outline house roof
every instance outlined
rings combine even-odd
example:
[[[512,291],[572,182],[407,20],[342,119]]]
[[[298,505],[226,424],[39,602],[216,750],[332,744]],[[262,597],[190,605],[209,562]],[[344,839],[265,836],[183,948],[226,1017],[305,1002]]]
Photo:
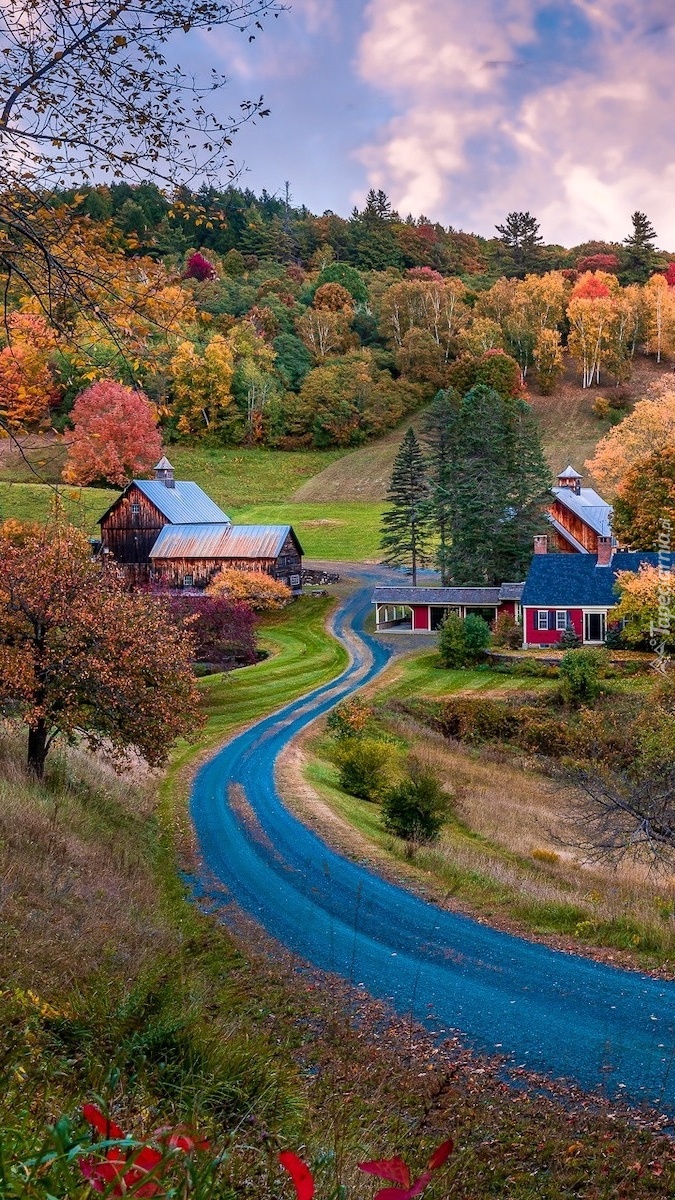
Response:
[[[559,474],[558,479],[581,479],[582,477],[580,473],[578,473],[572,465],[568,465],[566,469]]]
[[[137,487],[171,524],[177,525],[198,524],[230,524],[230,519],[198,485],[191,481],[177,481],[173,487],[167,487],[163,480],[152,480],[136,479],[129,484],[99,520],[99,525],[133,486]]]
[[[503,594],[503,589],[522,589],[524,584],[506,584],[499,586],[482,586],[428,587],[396,586],[375,588],[372,597],[372,603],[393,603],[397,604],[495,606],[505,599],[519,599],[519,595]]]
[[[558,607],[612,607],[619,601],[614,588],[617,573],[624,570],[636,572],[642,563],[659,566],[659,554],[652,552],[619,552],[614,553],[610,567],[597,566],[597,555],[560,553],[534,555],[523,591],[522,602],[523,606]],[[675,557],[671,561],[671,569],[675,569]]]
[[[150,558],[155,560],[203,558],[272,559],[277,558],[290,532],[302,555],[303,551],[290,525],[269,526],[234,526],[230,524],[195,524],[166,525],[159,534],[150,552]]]
[[[552,492],[556,499],[571,512],[583,521],[600,536],[611,536],[611,527],[612,507],[592,488],[582,488],[578,494],[570,487],[552,487]]]

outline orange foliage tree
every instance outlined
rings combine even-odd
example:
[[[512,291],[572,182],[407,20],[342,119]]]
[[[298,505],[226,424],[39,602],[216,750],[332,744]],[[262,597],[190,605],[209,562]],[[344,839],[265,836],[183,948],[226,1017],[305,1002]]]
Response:
[[[292,592],[285,584],[260,571],[245,571],[232,568],[223,568],[214,578],[207,590],[210,595],[226,597],[233,601],[244,602],[255,611],[264,611],[282,608],[292,597]]]
[[[129,593],[118,569],[93,561],[86,536],[58,518],[20,544],[0,533],[0,713],[19,719],[28,727],[28,767],[41,778],[49,749],[58,734],[72,742],[83,740],[93,749],[102,748],[119,764],[130,750],[140,753],[152,766],[162,765],[175,738],[189,734],[199,723],[199,698],[190,664],[192,647],[189,637],[171,623],[161,602],[145,594]]]
[[[0,419],[10,431],[18,432],[37,428],[48,415],[50,409],[58,400],[60,393],[54,382],[49,364],[49,356],[54,348],[55,342],[52,332],[44,319],[38,315],[16,312],[7,319],[10,342],[0,353]]]
[[[649,396],[637,403],[632,412],[606,434],[597,445],[595,455],[584,464],[599,483],[614,491],[620,490],[621,484],[633,466],[668,447],[675,445],[675,383],[670,378],[653,385]]]
[[[104,481],[123,487],[131,477],[146,475],[161,455],[161,438],[157,428],[157,415],[145,394],[116,382],[106,380],[91,385],[76,398],[72,411],[73,433],[63,474],[65,482],[83,486],[95,481]]]
[[[657,548],[663,531],[669,528],[675,538],[675,443],[635,463],[630,469],[622,481],[614,504],[613,531],[622,546],[630,549],[653,550]]]

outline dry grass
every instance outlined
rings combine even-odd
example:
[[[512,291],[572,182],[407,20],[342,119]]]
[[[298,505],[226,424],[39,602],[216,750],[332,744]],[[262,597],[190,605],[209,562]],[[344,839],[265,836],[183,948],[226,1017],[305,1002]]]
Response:
[[[6,724],[0,732],[0,976],[18,986],[61,995],[103,967],[116,977],[133,981],[148,959],[169,946],[172,940],[161,915],[158,890],[148,858],[148,831],[153,805],[152,780],[141,781],[134,769],[120,779],[102,759],[74,750],[53,751],[43,786],[28,778],[23,767],[23,740]]]

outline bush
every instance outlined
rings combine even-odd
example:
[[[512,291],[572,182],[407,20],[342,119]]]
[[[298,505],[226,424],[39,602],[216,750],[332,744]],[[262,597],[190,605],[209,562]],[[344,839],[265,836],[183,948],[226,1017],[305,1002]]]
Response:
[[[232,603],[244,603],[255,611],[269,611],[283,608],[292,598],[292,592],[286,584],[261,571],[250,571],[233,568],[223,568],[214,577],[207,590],[208,595],[215,597],[225,597]]]
[[[410,776],[390,790],[385,796],[382,806],[382,821],[386,830],[407,841],[431,841],[437,838],[450,812],[450,799],[444,791],[436,774],[427,766],[421,766],[412,762]]]
[[[478,661],[483,655],[490,643],[490,630],[486,622],[481,617],[470,615],[464,621],[456,614],[450,613],[443,623],[440,633],[438,648],[439,656],[443,665],[447,668],[454,669],[464,667]]]
[[[167,599],[167,609],[172,619],[195,638],[195,651],[196,661],[224,668],[254,664],[257,660],[257,654],[255,633],[256,619],[250,607],[246,604],[234,602],[222,596],[200,596],[178,595]]]
[[[560,647],[566,650],[580,648],[583,644],[581,637],[576,632],[573,626],[569,624],[563,633],[559,643]]]
[[[523,632],[522,625],[516,622],[513,616],[507,612],[503,612],[498,615],[493,630],[492,641],[495,646],[517,649],[523,646]]]
[[[392,754],[392,745],[376,738],[360,737],[343,739],[339,745],[334,758],[340,770],[340,787],[351,795],[371,802],[378,801],[384,793],[390,781]]]
[[[568,650],[560,664],[560,689],[563,699],[568,703],[576,705],[587,703],[596,698],[601,690],[599,677],[603,661],[601,652],[594,650]]]
[[[457,697],[446,701],[441,710],[438,723],[444,735],[462,741],[482,742],[492,740],[512,740],[517,735],[519,722],[517,714],[504,702],[482,697]]]
[[[341,740],[347,738],[360,736],[364,734],[373,711],[371,706],[358,696],[354,696],[344,701],[331,711],[327,720],[327,728],[335,738]]]

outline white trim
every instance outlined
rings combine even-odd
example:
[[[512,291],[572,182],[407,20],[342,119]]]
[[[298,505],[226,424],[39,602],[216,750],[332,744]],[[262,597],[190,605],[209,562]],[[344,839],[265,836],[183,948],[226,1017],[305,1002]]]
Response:
[[[548,631],[549,627],[548,621],[549,621],[549,609],[536,609],[536,628],[537,632]],[[542,625],[542,617],[545,618],[545,623]]]
[[[564,632],[567,630],[569,621],[569,613],[567,609],[556,609],[556,632]],[[561,617],[562,619],[562,625],[561,622]]]

